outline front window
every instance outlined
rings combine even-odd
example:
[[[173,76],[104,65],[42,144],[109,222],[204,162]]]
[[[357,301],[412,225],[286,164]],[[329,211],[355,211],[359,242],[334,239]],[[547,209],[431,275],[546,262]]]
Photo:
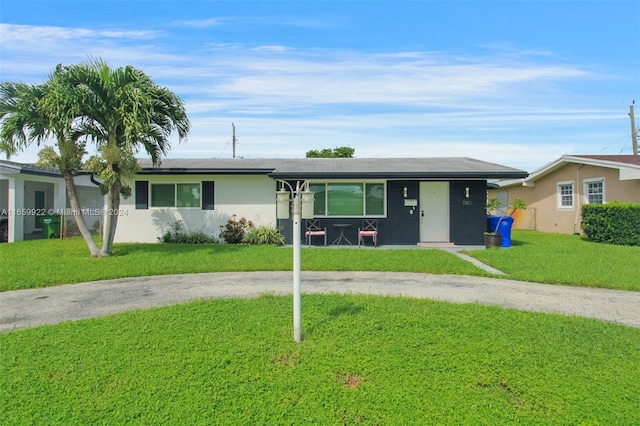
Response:
[[[569,208],[573,208],[574,204],[574,188],[573,182],[561,182],[557,184],[558,204],[558,208],[565,209]]]
[[[200,184],[194,183],[189,183],[185,184],[176,184],[176,207],[200,207]]]
[[[200,196],[201,192],[199,183],[179,183],[177,184],[151,184],[151,207],[200,207]]]
[[[604,179],[599,179],[597,180],[585,180],[585,194],[587,203],[592,204],[604,204]]]
[[[314,202],[314,216],[361,216],[384,216],[385,212],[385,183],[355,182],[329,182],[311,184],[310,189],[315,193]]]
[[[327,196],[327,215],[332,216],[362,216],[364,211],[363,194],[363,184],[345,183],[329,183],[326,190]]]
[[[384,213],[385,199],[385,192],[384,185],[380,183],[376,184],[372,183],[370,184],[366,184],[366,196],[365,200],[366,212],[366,216],[383,216],[385,212]]]
[[[175,207],[175,184],[151,184],[151,207]]]

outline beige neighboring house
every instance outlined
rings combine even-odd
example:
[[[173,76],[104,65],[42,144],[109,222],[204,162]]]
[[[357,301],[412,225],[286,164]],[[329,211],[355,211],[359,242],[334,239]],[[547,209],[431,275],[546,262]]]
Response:
[[[506,180],[497,182],[498,188],[489,190],[489,198],[497,197],[504,207],[515,198],[522,198],[527,204],[526,211],[517,212],[515,216],[514,228],[566,234],[581,233],[581,209],[584,204],[601,204],[613,201],[628,202],[640,202],[640,156],[628,155],[566,155],[533,172],[526,179]]]

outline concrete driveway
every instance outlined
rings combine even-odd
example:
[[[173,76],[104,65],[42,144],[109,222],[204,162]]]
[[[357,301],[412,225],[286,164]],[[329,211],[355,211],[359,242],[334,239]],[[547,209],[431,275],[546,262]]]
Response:
[[[108,315],[123,311],[182,303],[193,300],[238,297],[255,297],[266,293],[279,295],[292,294],[292,272],[251,272],[247,273],[211,273],[159,276],[119,279],[0,293],[0,332]],[[640,292],[635,292],[542,284],[498,279],[451,275],[439,275],[412,273],[345,272],[302,272],[302,293],[329,293],[404,296],[460,303],[477,303],[521,310],[576,315],[640,328]]]

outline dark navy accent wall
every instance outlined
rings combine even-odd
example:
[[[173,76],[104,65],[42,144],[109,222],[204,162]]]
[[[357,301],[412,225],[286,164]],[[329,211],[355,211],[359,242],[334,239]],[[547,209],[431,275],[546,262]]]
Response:
[[[289,245],[293,244],[292,235],[292,229],[293,227],[291,217],[288,219],[277,219],[277,225],[279,229],[281,234],[285,237],[285,244]],[[302,231],[304,234],[304,221],[302,221]],[[303,240],[305,237],[300,238]]]
[[[378,218],[378,245],[416,245],[419,241],[419,213],[418,208],[411,214],[411,208],[404,206],[403,188],[407,187],[408,194],[407,199],[419,199],[419,182],[413,181],[388,181],[387,186],[387,218]],[[340,230],[332,225],[336,224],[350,224],[351,226],[344,229],[344,233],[353,245],[357,245],[357,229],[362,226],[363,218],[319,218],[321,225],[327,229],[329,246],[340,234]],[[277,221],[277,225],[285,239],[285,244],[292,244],[292,230],[293,226],[291,218]],[[304,234],[306,221],[302,220],[301,227],[301,243],[306,244]],[[322,245],[323,241],[321,237],[314,237],[311,245]],[[371,239],[367,237],[365,244],[371,245]]]
[[[417,245],[420,240],[419,181],[387,181],[387,218],[378,218],[378,245]],[[486,181],[451,181],[449,186],[450,194],[450,241],[458,245],[483,245],[486,226]],[[326,227],[328,235],[327,239],[328,246],[339,236],[340,230],[332,225],[347,223],[352,225],[343,232],[353,245],[357,245],[357,230],[362,224],[362,218],[333,218],[320,218],[322,226]],[[285,244],[292,244],[292,220],[290,219],[278,220],[277,225],[285,239]],[[404,191],[407,187],[407,200],[417,200],[418,204],[415,210],[404,205],[405,201]],[[301,237],[302,245],[307,244],[304,237],[305,223],[302,219],[301,228]],[[322,237],[313,237],[312,245],[319,246],[323,244]],[[468,185],[470,196],[468,200],[465,196],[465,189]],[[370,245],[371,241],[367,239],[365,244]]]
[[[276,225],[280,232],[285,238],[285,244],[290,245],[292,244],[291,229],[292,231],[292,224],[290,219],[277,219],[277,224]]]
[[[387,181],[387,218],[383,223],[385,232],[384,238],[380,237],[380,244],[401,245],[416,245],[419,241],[420,237],[419,218],[419,207],[413,209],[404,205],[405,198],[403,192],[405,186],[407,189],[407,199],[414,199],[419,201],[419,182],[415,181]]]
[[[450,181],[450,240],[457,245],[484,245],[484,233],[486,229],[486,181]],[[465,195],[465,188],[469,186],[469,198],[467,199]]]
[[[358,228],[362,226],[362,218],[318,218],[322,228],[326,228],[327,234],[327,247],[340,236],[340,229],[332,225],[337,224],[349,224],[349,227],[344,228],[344,236],[350,241],[352,245],[357,245],[357,234]],[[285,244],[293,244],[292,236],[293,222],[291,218],[278,220],[278,226],[282,235],[285,237]],[[325,243],[322,236],[314,236],[312,240],[311,244],[315,246],[321,246]],[[303,245],[307,244],[304,234],[306,229],[305,219],[301,220],[301,241]],[[380,218],[378,232],[378,245],[383,244],[381,238],[384,234],[382,220]],[[366,244],[371,244],[371,237],[366,240]],[[343,241],[341,245],[345,244]]]

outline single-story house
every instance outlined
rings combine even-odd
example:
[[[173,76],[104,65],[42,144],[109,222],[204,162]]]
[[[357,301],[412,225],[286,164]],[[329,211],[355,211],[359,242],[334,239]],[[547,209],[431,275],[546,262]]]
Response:
[[[611,201],[630,202],[640,202],[640,156],[628,155],[566,155],[538,169],[525,178],[498,181],[498,189],[489,189],[489,197],[497,197],[505,207],[515,198],[521,198],[527,203],[527,211],[517,213],[513,228],[568,234],[581,232],[581,208],[583,204],[606,203]]]
[[[328,242],[335,240],[342,230],[350,242],[357,243],[357,230],[365,219],[378,219],[378,244],[393,245],[415,245],[419,243],[446,243],[460,245],[483,245],[483,234],[486,229],[486,212],[487,180],[525,178],[527,173],[521,170],[468,158],[355,158],[239,159],[165,159],[160,167],[153,167],[149,160],[140,160],[141,170],[129,184],[133,189],[132,197],[121,202],[121,210],[115,237],[115,242],[154,242],[177,222],[182,222],[186,231],[203,231],[218,238],[221,226],[234,216],[252,221],[257,225],[277,226],[290,244],[292,240],[292,220],[276,219],[276,191],[280,188],[279,181],[296,182],[308,181],[315,195],[314,216],[328,232]],[[319,238],[314,244],[323,244]]]
[[[0,159],[0,226],[7,230],[7,241],[11,242],[42,237],[42,216],[49,213],[58,214],[64,214],[69,207],[64,179],[60,172],[56,170],[41,168],[31,164],[24,164]],[[78,174],[74,177],[81,206],[85,211],[93,213],[94,220],[101,220],[101,215],[94,214],[104,207],[105,201],[97,186],[91,182],[89,175]]]

